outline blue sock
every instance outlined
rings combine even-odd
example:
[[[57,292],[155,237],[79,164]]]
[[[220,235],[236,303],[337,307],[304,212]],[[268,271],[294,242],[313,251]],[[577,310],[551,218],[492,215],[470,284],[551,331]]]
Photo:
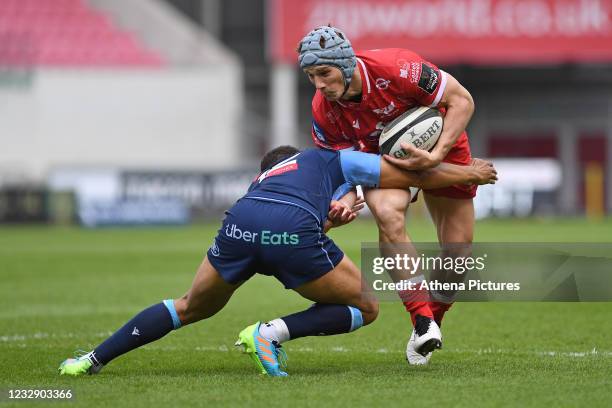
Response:
[[[164,302],[156,304],[142,311],[133,318],[100,345],[94,349],[94,357],[100,364],[106,364],[115,358],[127,352],[156,340],[164,336],[174,329],[181,328],[181,323],[177,314],[172,300],[164,300]]]
[[[288,328],[291,339],[308,336],[325,335],[331,335],[351,332],[360,328],[363,324],[363,318],[360,310],[347,305],[321,304],[316,303],[308,309],[282,318]]]

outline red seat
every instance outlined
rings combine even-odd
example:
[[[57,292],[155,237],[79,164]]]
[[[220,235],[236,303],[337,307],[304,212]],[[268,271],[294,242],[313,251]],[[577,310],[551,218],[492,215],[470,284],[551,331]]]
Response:
[[[19,66],[30,64],[46,66],[123,66],[158,67],[164,64],[162,56],[147,48],[134,34],[117,27],[107,15],[90,7],[87,3],[81,0],[0,0],[0,65]]]

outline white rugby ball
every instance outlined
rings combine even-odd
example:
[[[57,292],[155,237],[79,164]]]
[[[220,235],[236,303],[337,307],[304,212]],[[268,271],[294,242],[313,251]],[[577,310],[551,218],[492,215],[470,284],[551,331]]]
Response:
[[[443,120],[442,116],[438,110],[423,106],[413,108],[402,114],[384,127],[379,139],[379,147],[381,154],[388,154],[397,158],[404,158],[407,154],[401,149],[400,142],[410,143],[419,149],[430,150],[435,146],[442,132],[443,124]]]

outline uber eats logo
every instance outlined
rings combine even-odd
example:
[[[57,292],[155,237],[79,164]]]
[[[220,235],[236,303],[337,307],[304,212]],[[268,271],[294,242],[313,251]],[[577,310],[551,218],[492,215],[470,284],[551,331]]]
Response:
[[[263,245],[295,245],[299,244],[299,238],[298,234],[290,234],[286,232],[278,233],[273,233],[267,230],[263,230],[259,232],[254,232],[246,230],[242,230],[234,224],[227,224],[224,231],[227,237],[234,239],[252,243],[259,243]]]

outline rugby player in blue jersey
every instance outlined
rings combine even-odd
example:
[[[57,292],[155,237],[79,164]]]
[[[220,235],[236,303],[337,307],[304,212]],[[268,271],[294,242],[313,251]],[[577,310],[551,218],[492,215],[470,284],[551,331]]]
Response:
[[[263,375],[284,376],[281,343],[298,337],[347,333],[373,322],[379,313],[376,298],[363,296],[361,271],[335,244],[325,233],[329,228],[349,222],[355,217],[357,208],[349,208],[331,198],[344,187],[360,185],[372,188],[437,188],[460,183],[486,184],[496,182],[496,171],[490,163],[476,159],[471,166],[459,166],[443,163],[434,168],[419,172],[401,170],[377,155],[354,151],[335,151],[319,149],[308,149],[302,152],[290,146],[283,146],[268,152],[261,162],[261,173],[252,183],[247,193],[228,211],[220,229],[198,270],[190,290],[182,298],[165,300],[142,311],[92,351],[83,355],[65,360],[59,367],[60,374],[75,375],[98,373],[104,365],[122,354],[156,340],[181,327],[211,317],[220,311],[239,287],[256,273],[275,276],[286,287],[315,302],[313,306],[297,313],[261,323],[252,324],[240,332],[238,342],[252,358]],[[414,147],[405,144],[406,151],[413,151]]]

